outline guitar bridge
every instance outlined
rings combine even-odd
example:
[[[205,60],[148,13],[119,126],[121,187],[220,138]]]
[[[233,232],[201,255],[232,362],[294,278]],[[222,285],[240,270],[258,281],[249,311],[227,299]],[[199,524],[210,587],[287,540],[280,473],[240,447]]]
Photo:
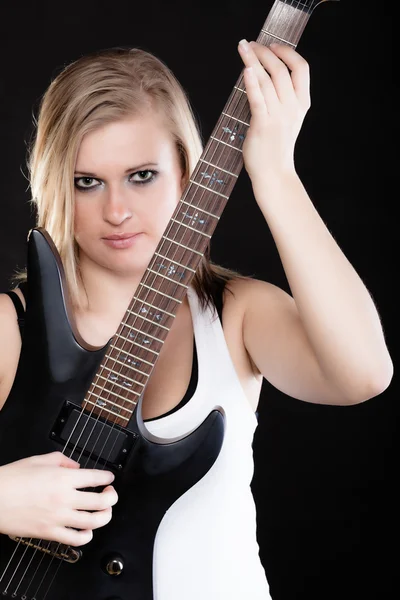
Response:
[[[8,536],[14,541],[49,555],[60,560],[70,563],[75,563],[82,557],[82,552],[70,546],[56,542],[37,539],[35,538],[24,538],[16,536]]]

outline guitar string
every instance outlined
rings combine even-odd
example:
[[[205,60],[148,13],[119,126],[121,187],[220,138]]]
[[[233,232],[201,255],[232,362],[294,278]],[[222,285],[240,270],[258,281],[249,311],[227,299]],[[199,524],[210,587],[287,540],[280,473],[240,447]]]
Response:
[[[195,179],[201,167],[201,165],[198,165],[193,172],[191,176],[195,181]],[[244,110],[247,113],[248,104],[246,102],[242,108],[242,114]],[[177,229],[175,233],[175,238],[176,240],[176,235],[179,231],[181,229],[181,225],[178,225]],[[205,194],[207,190],[202,189],[201,194],[201,199]],[[190,239],[196,235],[198,234],[193,232],[189,235],[191,236]],[[296,8],[302,4],[301,2],[298,2]],[[162,276],[161,269],[159,269],[158,273]],[[146,299],[148,298],[150,291],[146,294]],[[169,304],[173,301],[168,301],[167,305],[169,308]],[[220,119],[220,125],[223,120],[222,116]],[[281,7],[281,13],[283,9],[284,10],[283,4]],[[108,394],[109,393],[113,392],[111,390],[107,390]],[[235,120],[233,119],[229,119],[229,124],[231,120],[235,122]],[[291,3],[290,7],[291,6],[295,4],[297,4],[292,2]],[[216,150],[214,148],[213,154],[215,154]],[[175,250],[174,257],[176,254],[177,250]],[[181,224],[185,227],[186,227],[184,223]],[[87,460],[88,461],[89,461],[91,454]],[[260,38],[262,38],[262,34],[260,34]],[[213,192],[212,188],[209,188],[211,192],[212,190]],[[197,196],[193,199],[197,200]],[[172,229],[172,225],[171,224],[170,230]],[[232,99],[234,98],[231,98],[230,102],[232,102]],[[240,100],[240,98],[238,102],[237,104],[239,104]],[[170,243],[170,248],[172,245],[172,243]],[[97,465],[98,460],[97,458],[96,465]],[[227,109],[227,113],[230,114],[230,111],[229,113]],[[225,161],[227,157],[225,155]],[[195,206],[195,210],[197,208],[199,208]],[[154,263],[156,259],[154,257]],[[110,452],[111,453],[113,449],[113,447]],[[218,202],[214,201],[215,204]],[[114,362],[114,366],[116,363],[117,362]],[[240,120],[245,120],[244,118]],[[156,325],[157,325],[157,323],[153,323]],[[124,346],[125,344],[127,342],[124,342]],[[103,446],[103,450],[104,448],[106,446]],[[121,373],[121,370],[118,372]],[[105,389],[105,386],[102,388]],[[239,95],[241,94],[239,91]],[[212,210],[209,212],[213,212]],[[114,422],[117,420],[116,418]],[[112,431],[110,431],[109,436],[111,432]],[[217,145],[214,146],[218,147]],[[90,439],[90,435],[89,438],[87,439]],[[96,443],[95,443],[94,448],[96,444]],[[164,235],[166,235],[165,232]],[[128,392],[130,391],[128,390],[127,390]],[[94,410],[90,411],[93,412],[93,411]],[[197,171],[196,173],[194,172]],[[154,290],[157,291],[159,290]],[[139,359],[140,361],[140,356]],[[103,427],[104,429],[104,424]],[[88,441],[86,444],[87,445]],[[82,452],[81,455],[82,457]],[[266,35],[265,33],[264,35]],[[200,208],[199,210],[201,210]],[[97,440],[95,441],[97,442]],[[189,246],[190,248],[190,245]],[[168,255],[168,252],[167,253]],[[162,282],[162,279],[161,280]],[[143,304],[142,305],[143,307]],[[135,321],[134,322],[135,324]],[[122,349],[123,351],[123,348]],[[114,443],[115,445],[115,442]],[[76,446],[75,447],[76,449]],[[71,455],[72,457],[72,454]],[[110,457],[110,454],[109,455]],[[54,559],[54,556],[53,557]],[[29,568],[29,565],[28,566]],[[47,593],[46,594],[47,596]]]
[[[211,187],[209,187],[208,190],[203,190],[203,187],[201,190],[201,195],[203,195],[208,191],[213,191]],[[197,172],[193,177],[193,173],[192,175],[193,179],[196,179],[197,174],[201,167],[201,165],[197,167]],[[246,110],[246,106],[244,106],[243,109],[246,113],[250,111]],[[191,233],[191,237],[194,237],[195,233]],[[209,211],[214,212],[213,208]],[[177,231],[181,228],[180,224]],[[99,459],[99,457],[96,462],[97,465]],[[242,120],[244,120],[243,115],[240,116],[242,116]],[[221,117],[221,123],[223,119]],[[185,225],[183,222],[183,226],[185,227]],[[200,228],[198,232],[201,232]],[[188,244],[190,246],[191,246],[189,242]],[[104,448],[106,446],[103,446],[103,450]],[[194,198],[197,199],[197,196]],[[214,148],[214,152],[215,154],[215,150]],[[194,207],[197,208],[197,207],[198,206]],[[248,110],[248,105],[247,108]]]
[[[28,566],[29,566],[29,565],[28,564]]]
[[[202,193],[205,194],[205,191]],[[179,225],[178,230],[180,227]],[[227,110],[227,112],[228,112],[228,111]],[[214,150],[214,152],[215,152],[215,151]],[[195,178],[194,177],[194,179],[195,179]],[[193,234],[192,233],[192,235],[193,235]],[[189,245],[190,247],[190,244]]]
[[[116,373],[121,374],[121,369],[118,371],[113,371]],[[302,4],[301,2],[297,2],[297,7]],[[283,9],[283,8],[281,5],[281,13]],[[177,250],[175,250],[175,254],[176,254]],[[159,269],[158,274],[159,272],[162,276]],[[291,2],[291,6],[293,3],[294,2]],[[180,227],[180,225],[178,228],[179,231]],[[173,244],[170,244],[170,248],[172,245]],[[115,364],[114,362],[114,368],[115,366],[116,362]],[[169,252],[168,250],[167,254]],[[156,323],[155,323],[156,325],[158,324]],[[175,235],[176,237],[176,232]],[[113,391],[112,389],[111,392]],[[173,256],[175,257],[175,255]]]
[[[303,3],[299,2],[297,2],[297,6],[296,8],[301,5],[304,6],[305,6]],[[162,276],[162,274],[159,269],[158,273]],[[105,390],[108,392],[108,391],[113,392],[113,390],[107,390],[109,389]],[[281,7],[281,13],[283,9],[283,8],[282,4]],[[118,374],[121,374],[121,369],[119,372],[118,370]],[[158,324],[154,322],[153,322],[156,326]],[[135,315],[137,319],[138,316],[139,315]],[[177,251],[178,250],[175,250],[175,255]],[[114,367],[116,363],[117,362],[114,362]],[[291,5],[293,5],[293,2],[291,2]],[[172,245],[173,244],[170,244],[170,248]],[[158,291],[160,290],[156,290],[154,291]],[[168,250],[167,254],[169,252]],[[172,230],[172,225],[171,228]],[[294,4],[296,4],[295,2]],[[204,191],[203,193],[205,193]],[[117,372],[116,370],[115,372]],[[103,389],[105,389],[104,387]],[[180,229],[180,226],[179,227]]]
[[[192,173],[196,173],[194,175],[192,174],[193,179],[196,179],[196,177],[202,165],[198,165],[196,170]],[[243,112],[249,113],[249,108],[247,103],[247,107],[246,104],[242,108]],[[205,195],[206,191],[213,191],[212,188],[208,188],[208,190],[204,190],[203,187],[201,191],[202,196]],[[261,38],[266,37],[267,37],[267,35],[262,33],[260,36]],[[245,120],[244,115],[239,115],[243,117],[242,118],[241,120]],[[192,233],[190,237],[194,237],[195,233]],[[214,212],[213,208],[209,210],[213,213]],[[180,225],[179,225],[178,229],[182,226]],[[183,226],[185,227],[185,225],[183,222]],[[96,465],[98,461],[98,459],[97,458]],[[197,205],[195,208],[198,209]],[[214,150],[214,155],[215,153],[215,148]],[[197,199],[197,196],[194,198]],[[221,121],[223,120],[221,117]],[[190,246],[190,242],[188,245]],[[199,231],[201,231],[200,228]]]
[[[122,370],[120,369],[119,371],[113,370],[114,374],[115,373],[121,374]],[[110,391],[112,394],[113,390],[108,390],[109,389],[106,390],[107,392]],[[162,278],[162,274],[159,269],[158,273],[161,275]],[[174,258],[177,251],[176,249],[175,249]],[[177,229],[179,230],[181,226],[179,225]],[[156,326],[158,324],[153,321],[153,322]],[[117,362],[114,362],[114,368],[116,363]],[[299,6],[302,3],[298,3]],[[170,245],[171,248],[172,244],[172,242]],[[169,250],[166,252],[169,253]],[[160,287],[158,290],[155,291],[159,291]],[[283,10],[281,7],[281,11]],[[130,391],[128,390],[127,390],[128,392]],[[185,226],[184,223],[183,225]],[[176,237],[176,232],[175,235]],[[205,193],[204,191],[203,193]],[[154,266],[153,264],[152,266]],[[178,285],[177,283],[176,285]],[[172,226],[171,227],[172,229]],[[154,260],[155,262],[155,259]],[[135,321],[134,322],[135,324]]]
[[[193,172],[192,176],[191,177],[195,180],[198,173],[202,166],[200,163]],[[210,191],[213,192],[214,190],[210,187],[206,190],[203,188],[200,190],[201,196],[205,195],[206,191]],[[244,112],[249,113],[249,108],[247,103],[247,107],[245,103],[243,110]],[[214,207],[210,208],[208,207],[210,211],[210,212],[214,213]],[[261,38],[266,37],[267,37],[267,35],[262,33],[260,36]],[[194,232],[193,232],[190,239],[196,235],[198,234]],[[177,234],[181,226],[181,225],[179,225],[177,229]],[[221,117],[220,121],[222,122],[223,121],[223,117]],[[242,114],[242,119],[240,120],[245,120]],[[188,243],[189,247],[191,247],[191,243]],[[197,196],[195,196],[194,199],[197,200]],[[185,227],[186,227],[184,223],[181,224]],[[201,229],[197,230],[201,233]],[[195,206],[196,210],[199,207]],[[239,102],[236,104],[239,104],[240,100],[239,98]],[[215,150],[214,148],[214,153],[212,154],[215,154]],[[96,465],[98,461],[98,459],[97,458]],[[281,7],[281,11],[283,10]],[[121,371],[117,372],[120,373]],[[217,204],[217,202],[214,203]],[[176,254],[176,249],[175,252]]]

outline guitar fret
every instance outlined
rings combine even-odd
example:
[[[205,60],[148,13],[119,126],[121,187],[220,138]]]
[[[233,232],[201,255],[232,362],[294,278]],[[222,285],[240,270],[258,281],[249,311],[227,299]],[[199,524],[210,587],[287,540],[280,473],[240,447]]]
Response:
[[[110,393],[114,396],[119,398],[123,400],[124,402],[128,400],[127,398],[119,394],[106,389],[105,387],[98,384],[94,382],[92,382],[93,387],[97,387],[98,388],[104,392]],[[104,401],[106,400],[91,390],[89,390],[88,395],[89,396],[92,394],[98,398],[102,399]],[[141,393],[136,392],[133,390],[129,390],[130,393],[133,393],[138,396],[141,396]]]
[[[308,10],[311,8],[306,3],[302,3],[302,2],[298,0],[296,5],[295,6],[296,9],[299,9],[299,7],[303,7],[304,9]],[[291,4],[288,5],[291,6]]]
[[[89,404],[97,408],[103,412],[104,411],[128,422],[129,422],[129,418],[123,416],[113,411],[103,407],[99,406],[99,405],[88,400],[84,400],[85,404]],[[132,411],[127,411],[131,414],[133,414]]]
[[[137,310],[133,310],[133,306],[137,303],[139,304],[148,306],[153,309],[156,313],[155,317],[161,319],[165,316],[175,318],[175,315],[160,307],[154,305],[149,302],[142,299],[137,298],[134,295],[134,300],[131,305],[132,309],[128,308],[126,312],[135,316],[148,321],[154,324],[157,322],[151,321],[141,315],[148,313],[150,316],[153,314],[142,306],[140,307],[139,312]]]
[[[245,94],[247,94],[246,90],[241,88],[237,86],[234,86],[235,89]]]
[[[201,158],[200,157],[200,161],[213,167],[233,177],[238,178],[238,175],[227,170],[223,168],[205,160]],[[214,216],[216,215],[211,215]],[[220,217],[215,217],[218,218]]]
[[[219,192],[201,184],[191,179],[190,178],[191,183],[195,184],[198,186],[222,197],[225,199],[229,199],[229,196],[224,195]],[[212,139],[216,139],[218,138],[214,138]],[[222,140],[217,140],[220,141]]]
[[[296,45],[274,34],[264,29],[261,30],[261,31],[266,34],[279,40],[286,44],[287,44],[293,47],[294,48],[296,48]]]
[[[207,234],[196,229],[182,222],[177,220],[178,219],[171,218],[172,221],[189,229],[193,231],[211,239],[211,235]],[[203,185],[202,187],[204,187]],[[207,189],[206,187],[205,189]],[[186,285],[185,287],[187,287]]]
[[[124,387],[123,385],[117,383],[117,382],[110,379],[101,375],[97,375],[98,379],[102,379],[109,383],[113,386],[116,386],[124,390],[131,392],[131,388]],[[144,388],[145,386],[146,385],[137,381],[134,381],[134,385],[138,385]],[[125,401],[128,402],[135,404],[135,403],[127,398],[126,397]],[[114,394],[114,391],[106,389],[106,391],[112,393],[110,394]]]
[[[147,352],[151,352],[152,354],[159,355],[159,352],[149,349],[151,348],[144,347],[144,346],[129,339],[121,335],[118,335],[118,338],[128,342],[137,346],[141,348]]]
[[[156,255],[165,260],[167,260],[177,265],[182,268],[186,269],[194,273],[197,271],[176,261],[168,257],[166,257],[161,254],[157,252],[155,252]],[[165,311],[162,311],[169,315],[174,317],[176,316],[171,313],[169,313]]]
[[[224,112],[222,112],[223,115],[229,118],[239,122],[244,125],[245,125],[249,127],[249,123],[246,122]]]
[[[199,210],[204,213],[210,216],[219,220],[220,217],[212,213],[205,210],[206,209],[201,208],[198,206],[188,202],[181,200],[181,202],[187,205],[196,210]],[[207,162],[205,161],[204,161],[202,162]]]
[[[138,302],[139,302],[146,305],[155,310],[162,312],[170,317],[174,318],[177,316],[176,315],[158,307],[157,307],[150,303],[146,301],[142,300],[138,300]],[[128,309],[128,312],[132,314],[137,314],[132,311]],[[157,254],[159,253],[154,253]]]
[[[124,407],[114,402],[108,398],[106,399],[101,396],[98,396],[99,399],[108,404],[110,404],[126,412],[132,413],[131,407],[127,408]],[[124,398],[124,402],[128,402],[133,405],[133,407],[137,405],[137,401],[128,400],[127,398]],[[113,391],[112,391],[105,389],[103,390],[112,395],[110,396],[112,397],[114,396],[121,397]],[[97,403],[97,406],[102,407],[101,405]]]
[[[110,344],[110,347],[116,350],[120,353],[122,353],[126,354],[128,353],[124,350],[113,344]],[[153,368],[154,364],[142,358],[137,359]],[[117,360],[107,355],[106,354],[105,358],[113,361]],[[135,344],[140,346],[143,349],[147,351],[149,350],[144,348],[143,347],[138,344]],[[119,364],[123,364],[125,363],[121,363],[118,360]]]
[[[128,310],[129,313],[151,324],[161,328],[167,331],[169,331],[170,328],[169,328],[149,319],[132,311]],[[125,321],[121,321],[121,325],[127,326],[128,327],[132,327]]]
[[[210,138],[229,147],[236,150],[240,152],[242,152],[243,151],[239,148],[236,148],[236,147],[221,140],[213,136],[210,136]]]
[[[162,277],[162,278],[171,282],[177,285],[179,285],[187,289],[188,289],[188,286],[172,279],[158,272],[157,272],[150,268],[147,268],[146,270],[158,276]]]
[[[231,171],[237,172],[239,173],[243,166],[243,156],[242,152],[232,152],[229,145],[212,143],[206,146],[204,156],[205,160],[209,160],[226,167]],[[231,179],[229,186],[230,190],[221,190],[225,193],[229,195],[232,191],[235,184],[236,184],[236,180]],[[211,212],[218,212],[220,215],[222,211],[221,207],[215,204],[211,207],[210,205]],[[247,103],[247,97],[243,96],[240,100],[241,103]]]
[[[141,282],[140,281],[139,285],[154,292],[163,296],[180,304],[182,304],[182,301],[169,295],[158,290],[156,290],[150,286],[147,285]],[[163,239],[169,239],[164,237]]]
[[[163,239],[170,242],[175,244],[198,255],[203,256],[203,253],[195,250],[176,241],[169,238],[165,236],[163,236]],[[176,283],[175,281],[174,283]]]
[[[268,35],[272,35],[285,43],[293,46],[298,43],[302,32],[310,17],[310,7],[303,3],[299,2],[294,4],[289,0],[280,0],[274,4],[263,26],[260,36],[266,31]],[[274,33],[270,34],[272,30]]]
[[[146,373],[134,367],[130,366],[129,365],[129,369],[134,371],[140,374],[146,376],[144,377],[149,378],[149,374]],[[115,373],[115,371],[109,367],[105,366],[106,365],[101,365],[101,368],[105,369],[113,373]],[[115,359],[113,359],[116,364],[119,364],[125,367],[126,367],[126,364]],[[124,374],[124,378],[134,383],[135,383],[135,380],[125,375]]]
[[[156,337],[135,327],[126,323],[123,323],[124,326],[142,335],[146,338],[148,337],[160,343],[164,343],[164,341]],[[127,339],[128,338],[124,338],[124,336],[119,336],[123,338],[123,339]],[[148,350],[147,347],[146,350]]]

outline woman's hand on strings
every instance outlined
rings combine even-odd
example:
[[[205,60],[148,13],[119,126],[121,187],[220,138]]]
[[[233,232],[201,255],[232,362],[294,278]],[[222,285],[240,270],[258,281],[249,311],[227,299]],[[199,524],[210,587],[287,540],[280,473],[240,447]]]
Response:
[[[308,63],[297,51],[287,45],[275,44],[268,47],[253,41],[249,43],[242,39],[238,46],[244,65],[244,81],[251,113],[250,126],[243,147],[244,164],[251,179],[261,176],[265,178],[268,173],[285,173],[294,171],[294,149],[296,140],[307,112],[310,107],[310,80]]]
[[[115,489],[110,485],[114,479],[113,473],[103,470],[79,468],[79,464],[58,451],[52,453],[26,458],[0,467],[0,533],[16,536],[50,540],[73,546],[79,546],[87,543],[93,538],[93,530],[108,524],[112,515],[112,506],[119,500]],[[102,492],[81,491],[85,488],[95,488],[99,486],[106,486]]]

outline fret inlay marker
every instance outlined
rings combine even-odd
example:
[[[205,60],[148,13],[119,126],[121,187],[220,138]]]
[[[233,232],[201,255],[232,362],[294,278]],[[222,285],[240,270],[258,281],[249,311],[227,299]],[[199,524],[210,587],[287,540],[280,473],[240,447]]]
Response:
[[[152,341],[147,338],[144,338],[144,337],[137,334],[137,333],[133,331],[128,333],[129,337],[136,340],[138,344],[150,344],[151,342]]]
[[[132,360],[129,355],[123,353],[119,355],[119,359],[123,362],[131,363],[132,365],[136,367],[140,367],[141,366],[141,362],[140,361]]]
[[[238,133],[238,130],[239,128],[237,124],[232,131],[229,127],[222,127],[222,129],[225,133],[229,133],[231,134],[230,139],[231,141],[235,141],[236,137]],[[245,137],[245,135],[243,134],[239,134],[238,136],[241,141],[244,141]]]
[[[168,276],[175,275],[180,279],[182,280],[185,276],[185,272],[181,271],[177,271],[176,267],[172,265],[168,267],[161,263],[156,263],[156,266],[160,268],[161,269],[166,269],[167,273]],[[157,314],[155,318],[159,318]],[[163,315],[159,315],[160,319]],[[152,314],[154,313],[150,313],[148,314]]]
[[[216,183],[226,185],[226,182],[222,179],[217,179],[218,174],[215,172],[214,171],[213,175],[208,174],[205,172],[201,172],[201,174],[204,178],[209,179],[210,179],[210,183],[212,184]]]
[[[155,313],[144,307],[142,307],[140,311],[143,314],[148,314],[149,317],[153,317],[155,320],[159,321],[162,319],[162,315],[158,313]]]
[[[118,383],[122,386],[128,387],[132,387],[132,383],[119,378],[119,376],[113,373],[111,373],[108,379],[116,383]]]
[[[199,214],[197,213],[191,214],[186,211],[182,212],[183,216],[191,221],[190,225],[195,225],[197,221],[201,225],[205,224],[206,221],[203,219],[199,219]]]

